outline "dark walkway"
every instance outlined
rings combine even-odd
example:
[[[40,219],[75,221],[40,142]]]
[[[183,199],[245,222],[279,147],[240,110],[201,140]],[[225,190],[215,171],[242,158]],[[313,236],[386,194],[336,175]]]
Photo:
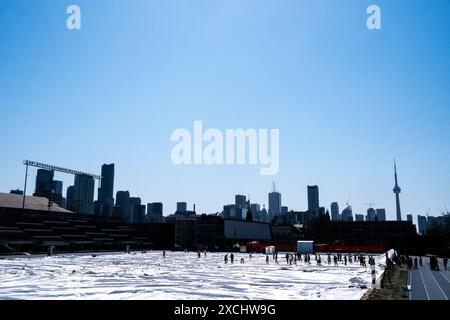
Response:
[[[429,258],[427,257],[423,259],[423,266],[409,271],[408,276],[408,283],[411,287],[411,291],[409,293],[409,300],[450,300],[450,274],[449,265],[446,272],[441,259],[439,259],[439,265],[440,271],[432,271],[430,267]]]

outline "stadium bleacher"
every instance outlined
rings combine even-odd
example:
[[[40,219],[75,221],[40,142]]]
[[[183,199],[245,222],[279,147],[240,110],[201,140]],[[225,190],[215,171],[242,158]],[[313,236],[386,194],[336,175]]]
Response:
[[[128,244],[135,249],[148,249],[152,243],[146,237],[131,226],[126,224],[119,218],[84,215],[62,212],[52,212],[28,209],[10,208],[0,208],[0,254],[12,254],[21,252],[34,253],[47,253],[49,246],[54,246],[58,252],[103,251],[123,251]]]

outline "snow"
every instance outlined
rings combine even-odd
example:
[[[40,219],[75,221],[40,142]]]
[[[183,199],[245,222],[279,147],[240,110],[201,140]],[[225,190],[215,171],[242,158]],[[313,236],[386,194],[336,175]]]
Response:
[[[278,256],[279,265],[275,263],[270,255],[270,265],[266,265],[266,255],[254,255],[250,260],[248,254],[236,253],[234,263],[223,264],[224,253],[209,253],[198,258],[197,253],[167,252],[165,259],[160,251],[151,251],[147,253],[120,254],[80,255],[70,254],[42,257],[0,258],[0,299],[109,299],[159,300],[192,299],[239,299],[250,300],[293,299],[352,300],[361,298],[372,285],[370,267],[360,267],[359,263],[335,266],[327,264],[327,256],[322,254],[322,266],[317,266],[312,254],[310,266],[302,262],[295,265],[288,265],[282,252]],[[385,254],[376,256],[376,268],[378,278],[384,268]],[[245,264],[240,263],[241,258],[245,258]]]

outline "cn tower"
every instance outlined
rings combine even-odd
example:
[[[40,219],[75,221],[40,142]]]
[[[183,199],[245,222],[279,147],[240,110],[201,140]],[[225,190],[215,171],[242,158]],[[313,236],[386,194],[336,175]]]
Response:
[[[396,211],[397,221],[402,221],[400,205],[399,193],[400,195],[401,191],[401,190],[399,186],[398,185],[397,175],[396,166],[396,162],[394,157],[394,166],[395,182],[395,186],[393,189],[394,194],[395,192],[396,198]]]

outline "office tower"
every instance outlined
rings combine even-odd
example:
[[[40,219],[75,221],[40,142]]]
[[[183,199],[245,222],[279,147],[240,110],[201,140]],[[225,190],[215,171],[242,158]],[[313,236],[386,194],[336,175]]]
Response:
[[[281,214],[286,215],[288,212],[288,207],[286,206],[282,206],[281,209]]]
[[[75,202],[75,188],[74,186],[70,186],[67,188],[66,199],[66,205],[65,207],[67,210],[75,212],[76,211]]]
[[[407,217],[407,221],[411,223],[413,223],[413,216],[410,214],[408,214]]]
[[[130,197],[129,200],[129,207],[130,205],[129,211],[129,215],[127,221],[130,223],[137,223],[139,222],[138,213],[138,211],[140,215],[142,209],[141,206],[141,198],[137,197]],[[144,214],[142,215],[145,215],[145,206],[144,209]]]
[[[231,219],[238,220],[242,220],[242,209],[237,207],[237,206],[233,204],[231,205],[225,205],[224,208],[223,213],[224,211],[223,218],[226,219]]]
[[[116,194],[116,205],[113,209],[113,216],[121,217],[124,221],[129,222],[131,222],[132,218],[132,216],[134,213],[134,208],[130,203],[130,192],[128,191],[117,191]]]
[[[355,221],[359,222],[363,222],[364,220],[364,215],[362,214],[355,214]]]
[[[382,208],[378,208],[380,209],[376,209],[376,216],[378,221],[386,221],[386,210]]]
[[[164,222],[163,213],[163,204],[159,202],[154,202],[156,203],[148,203],[147,206],[147,214],[148,218],[151,223],[160,223]]]
[[[129,204],[131,205],[138,206],[136,205],[141,205],[141,198],[139,197],[130,197],[129,200]]]
[[[246,205],[246,196],[242,195],[235,195],[235,205],[239,208],[244,208]]]
[[[75,175],[74,190],[74,201],[73,199],[74,204],[75,212],[86,214],[93,214],[94,210],[93,201],[94,203],[94,194],[95,182],[93,177],[85,175],[79,174],[81,175]]]
[[[281,211],[281,193],[277,192],[275,187],[275,183],[273,183],[273,187],[272,191],[268,194],[269,212],[268,212],[270,217],[274,217],[280,215]]]
[[[375,209],[371,208],[367,209],[366,221],[375,221],[376,219],[375,220],[376,216],[376,212]]]
[[[396,213],[397,221],[402,221],[401,214],[400,202],[399,195],[401,193],[401,189],[398,185],[397,175],[395,158],[394,161],[394,167],[395,185],[393,191],[396,197]]]
[[[341,218],[342,221],[353,221],[352,206],[349,205],[342,211]]]
[[[260,204],[254,203],[255,204],[251,204],[250,207],[253,214],[255,214],[255,213],[260,211],[261,210],[260,208]]]
[[[113,196],[114,188],[114,179],[115,169],[114,164],[102,164],[101,182],[101,186],[98,190],[98,201],[100,202],[98,214],[105,216],[111,216],[114,205],[114,200]]]
[[[176,209],[177,207],[176,213],[181,214],[186,213],[187,211],[187,203],[185,202],[177,202],[177,206]]]
[[[339,219],[339,206],[337,202],[332,202],[330,207],[331,209],[331,220],[334,221],[338,221]]]
[[[426,216],[418,215],[417,219],[418,221],[418,230],[421,235],[425,234],[427,227],[427,218]]]
[[[63,207],[64,203],[63,190],[63,181],[53,180],[51,184],[51,197],[52,201],[59,205],[59,206]]]
[[[319,189],[317,185],[313,186],[307,186],[308,206],[308,211],[314,215],[318,216],[319,214]]]
[[[116,194],[116,206],[121,206],[128,205],[129,203],[130,195],[129,191],[118,191]]]
[[[438,223],[438,219],[436,217],[432,216],[428,216],[427,221],[426,230],[427,230],[436,223]]]
[[[143,223],[145,220],[145,216],[146,206],[141,204],[137,205],[134,205],[133,208],[134,208],[133,212],[134,214],[131,222],[134,223]]]
[[[35,191],[33,195],[34,196],[50,198],[52,192],[54,172],[55,171],[43,169],[38,169],[36,178]]]

